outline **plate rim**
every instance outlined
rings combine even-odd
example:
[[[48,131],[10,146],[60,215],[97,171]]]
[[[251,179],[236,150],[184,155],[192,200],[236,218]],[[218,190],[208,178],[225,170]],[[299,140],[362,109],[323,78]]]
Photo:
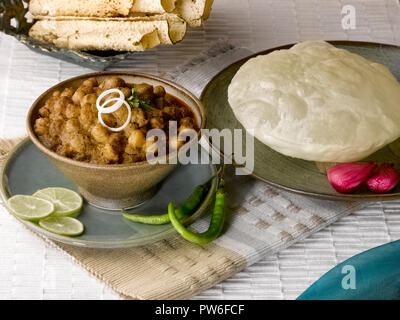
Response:
[[[369,273],[370,270],[375,268],[368,267],[372,262],[378,260],[380,263],[388,257],[392,257],[393,252],[400,248],[400,240],[393,241],[390,241],[358,253],[354,255],[334,266],[318,278],[301,293],[295,300],[319,300],[318,295],[321,297],[321,289],[326,289],[327,285],[331,283],[333,279],[340,281],[343,278],[343,273],[341,273],[342,268],[347,265],[353,266],[358,272],[363,273],[363,275],[361,283],[370,282],[371,275]],[[351,290],[347,291],[348,295],[345,294],[346,290],[338,291],[342,294],[338,296],[332,294],[332,291],[322,293],[322,300],[342,300],[346,299],[355,300],[365,299],[365,288],[361,285],[362,288],[361,299],[359,291],[357,296],[352,294],[356,290]],[[392,260],[388,267],[394,270]],[[372,282],[376,283],[376,274]],[[337,279],[338,274],[339,273],[341,279]],[[356,289],[360,289],[358,285]]]
[[[302,190],[287,186],[274,182],[247,170],[242,166],[236,163],[232,159],[232,165],[243,170],[253,177],[270,185],[279,189],[293,193],[319,199],[331,200],[354,201],[362,201],[367,202],[396,200],[400,198],[400,192],[383,194],[329,194],[321,192],[320,193],[316,192]],[[259,51],[237,60],[225,67],[213,76],[202,91],[199,98],[206,112],[206,119],[205,126],[208,128],[207,108],[204,102],[204,97],[214,80],[225,72],[234,65],[246,61],[259,55],[264,55],[277,50],[287,49],[300,42],[295,43],[287,44]],[[371,47],[388,47],[395,48],[400,50],[400,45],[391,44],[378,42],[364,41],[340,40],[321,40],[336,46],[339,45]],[[206,137],[207,144],[210,146],[213,151],[220,155],[222,159],[226,158],[224,153],[219,149]]]
[[[153,243],[167,238],[176,233],[177,234],[173,228],[154,234],[154,235],[133,240],[113,241],[106,241],[84,240],[76,238],[54,234],[42,228],[33,222],[21,219],[15,215],[11,213],[7,205],[8,198],[7,193],[6,172],[15,157],[30,143],[35,146],[28,136],[13,147],[6,157],[3,164],[0,169],[0,199],[4,202],[4,207],[8,213],[30,230],[44,238],[64,244],[82,247],[100,249],[124,248],[131,247],[140,246]],[[200,206],[184,223],[190,223],[201,217],[209,205],[212,200],[214,192],[217,187],[217,183],[216,179],[212,179],[211,186],[206,197]],[[216,166],[210,163],[209,166],[213,175],[217,172]]]

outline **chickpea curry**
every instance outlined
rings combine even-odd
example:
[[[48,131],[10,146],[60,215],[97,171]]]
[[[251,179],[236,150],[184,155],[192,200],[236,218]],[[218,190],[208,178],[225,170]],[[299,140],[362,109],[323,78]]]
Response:
[[[77,88],[67,88],[54,92],[39,110],[39,115],[34,124],[34,131],[39,139],[45,146],[58,154],[75,160],[99,164],[124,164],[145,161],[147,152],[154,152],[156,139],[146,136],[150,129],[162,129],[169,140],[169,121],[177,121],[177,134],[188,129],[199,131],[193,112],[182,101],[167,93],[163,86],[153,86],[145,83],[137,84],[126,83],[123,79],[115,76],[109,76],[99,83],[96,78],[88,78]],[[125,105],[129,104],[130,110],[123,107],[114,112],[101,114],[101,119],[105,126],[98,120],[98,110],[96,103],[101,94],[110,89],[118,89],[126,101]],[[174,143],[167,141],[167,146],[173,146],[177,149],[184,143],[178,140]],[[108,97],[112,100],[117,100],[119,94],[111,93]],[[116,132],[109,130],[120,126],[123,130]],[[131,116],[128,123],[128,112]],[[170,152],[169,147],[166,152]]]

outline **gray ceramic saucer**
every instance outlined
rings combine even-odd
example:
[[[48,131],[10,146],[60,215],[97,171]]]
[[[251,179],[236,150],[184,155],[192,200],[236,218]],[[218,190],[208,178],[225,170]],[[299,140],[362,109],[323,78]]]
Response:
[[[143,245],[163,239],[176,233],[170,224],[162,226],[149,226],[129,221],[123,218],[119,212],[103,210],[84,203],[83,209],[77,218],[85,225],[85,231],[83,235],[74,238],[52,234],[41,228],[37,224],[19,219],[26,226],[36,232],[50,239],[71,245],[100,248],[113,248]],[[31,143],[29,139],[25,139],[12,151],[1,172],[0,189],[2,199],[6,201],[9,197],[18,194],[33,194],[36,190],[47,187],[63,187],[77,190],[76,186],[48,161],[42,153]],[[185,201],[196,186],[205,183],[216,171],[215,166],[211,165],[190,165],[180,166],[164,181],[155,197],[139,207],[128,211],[129,213],[152,214],[160,214],[165,213],[169,202],[174,201],[179,205]],[[214,180],[205,201],[187,222],[192,222],[201,215],[212,201],[217,182]]]
[[[288,157],[276,152],[256,139],[255,144],[255,166],[253,174],[256,178],[260,179],[276,187],[289,191],[305,195],[321,198],[337,200],[363,200],[367,201],[396,199],[400,198],[400,184],[391,193],[379,195],[372,193],[365,189],[353,194],[339,194],[331,186],[325,174],[321,172],[316,163]],[[212,79],[202,93],[201,100],[206,110],[206,128],[211,129],[244,129],[234,116],[227,99],[227,89],[232,79],[241,66],[249,59],[260,54],[267,54],[275,50],[286,49],[293,45],[288,45],[258,53],[234,63],[223,70]],[[400,47],[374,43],[339,41],[333,41],[332,44],[358,54],[370,60],[386,65],[400,81]],[[396,169],[400,171],[400,139],[380,150],[364,161],[386,162],[394,164]],[[213,144],[214,149],[224,155],[222,145],[220,150]],[[244,140],[242,150],[246,150]]]

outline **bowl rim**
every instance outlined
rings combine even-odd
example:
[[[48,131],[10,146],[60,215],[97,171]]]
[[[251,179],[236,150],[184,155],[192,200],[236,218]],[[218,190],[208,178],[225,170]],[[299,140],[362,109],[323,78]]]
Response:
[[[44,146],[42,142],[37,137],[33,129],[33,121],[32,117],[42,99],[53,91],[60,87],[64,86],[70,82],[84,79],[92,77],[99,77],[111,75],[118,76],[136,76],[146,78],[159,83],[173,87],[182,94],[196,103],[200,117],[199,130],[197,136],[198,140],[200,140],[201,134],[201,130],[205,128],[206,122],[206,115],[204,107],[199,98],[182,86],[172,81],[157,76],[139,72],[121,71],[101,71],[99,72],[87,73],[64,80],[51,87],[45,91],[34,101],[29,110],[26,119],[26,125],[29,138],[35,145],[38,149],[50,157],[62,162],[85,168],[118,170],[122,169],[141,168],[158,164],[158,162],[152,163],[148,162],[147,160],[133,163],[119,164],[98,164],[76,160],[60,155]],[[167,159],[166,164],[169,165],[169,160],[180,152],[180,150],[167,154]],[[192,105],[185,104],[192,109]],[[187,146],[192,143],[189,142],[185,145]]]

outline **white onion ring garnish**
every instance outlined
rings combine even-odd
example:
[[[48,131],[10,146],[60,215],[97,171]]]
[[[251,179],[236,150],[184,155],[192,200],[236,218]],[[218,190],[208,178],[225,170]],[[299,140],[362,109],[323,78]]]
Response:
[[[122,105],[125,105],[128,111],[128,116],[126,121],[121,127],[115,128],[110,127],[103,122],[102,115],[103,113],[106,114],[110,112],[103,112],[104,107],[101,104],[98,114],[98,119],[100,123],[111,131],[115,132],[119,132],[126,128],[129,123],[130,122],[132,113],[130,105],[124,100],[119,98],[113,98],[108,100],[107,99],[106,103],[114,101],[119,101],[112,106],[115,106],[118,102],[119,106],[116,110],[113,111],[117,111]]]
[[[114,89],[110,89],[105,91],[101,94],[99,96],[96,101],[96,106],[98,111],[100,112],[100,108],[102,110],[101,113],[107,114],[112,113],[119,109],[122,105],[125,100],[125,96],[121,90],[115,88]],[[106,100],[105,102],[100,105],[100,103],[103,98],[112,93],[117,93],[119,94],[119,98],[115,98]],[[111,101],[115,101],[117,102],[110,106],[105,106]]]

